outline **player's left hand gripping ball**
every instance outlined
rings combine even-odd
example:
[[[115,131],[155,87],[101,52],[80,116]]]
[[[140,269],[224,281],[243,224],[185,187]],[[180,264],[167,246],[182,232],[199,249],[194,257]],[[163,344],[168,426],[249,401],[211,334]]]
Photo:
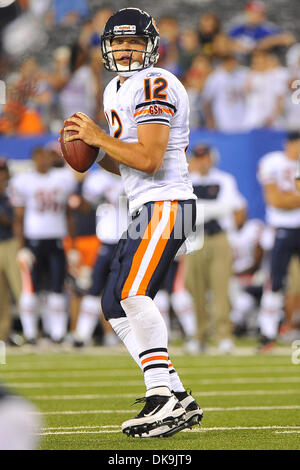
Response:
[[[101,132],[101,131],[92,120],[82,113],[76,113],[65,122],[64,129],[61,130],[61,137],[59,139],[63,156],[69,165],[75,170],[79,172],[85,172],[94,164],[99,152],[99,148],[89,144],[88,142],[93,140],[93,136],[96,130]]]

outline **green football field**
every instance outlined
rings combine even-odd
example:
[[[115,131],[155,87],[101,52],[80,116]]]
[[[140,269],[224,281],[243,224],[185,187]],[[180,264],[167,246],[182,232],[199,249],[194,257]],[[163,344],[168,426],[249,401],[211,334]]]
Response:
[[[135,399],[144,395],[143,376],[123,347],[112,349],[97,347],[84,350],[74,351],[48,350],[28,351],[24,348],[7,352],[6,364],[0,366],[0,377],[10,387],[32,400],[43,417],[40,449],[151,450],[273,449],[300,449],[300,364],[292,364],[292,348],[279,348],[271,355],[254,354],[249,347],[240,347],[235,355],[227,356],[213,355],[185,356],[179,347],[170,348],[171,358],[186,387],[190,389],[204,411],[202,426],[181,432],[170,438],[128,438],[120,432],[121,422],[134,416],[141,408],[137,405],[131,406]]]

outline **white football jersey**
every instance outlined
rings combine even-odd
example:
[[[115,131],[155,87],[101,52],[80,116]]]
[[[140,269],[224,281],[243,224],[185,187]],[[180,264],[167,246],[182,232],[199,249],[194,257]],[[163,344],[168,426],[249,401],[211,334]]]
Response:
[[[250,268],[254,265],[255,261],[254,255],[256,247],[261,244],[260,242],[263,235],[264,230],[264,226],[263,222],[258,219],[248,219],[240,230],[236,230],[229,232],[229,242],[232,248],[233,254],[233,268],[235,273],[240,273]]]
[[[44,174],[36,171],[27,172],[19,174],[12,178],[10,186],[11,202],[16,207],[25,207],[24,224],[24,237],[30,239],[47,239],[62,238],[67,235],[66,209],[69,196],[72,194],[76,187],[76,180],[72,172],[61,169],[52,169],[48,172]]]
[[[161,168],[153,176],[120,163],[120,171],[124,184],[125,192],[129,201],[129,209],[131,214],[147,202],[162,200],[180,200],[195,199],[189,175],[185,151],[189,143],[189,107],[187,94],[185,89],[178,79],[171,73],[161,68],[151,67],[135,73],[121,85],[117,75],[107,86],[104,93],[104,110],[109,126],[111,136],[130,143],[138,142],[137,133],[137,126],[154,122],[170,126],[170,137]]]
[[[127,199],[124,193],[122,180],[118,177],[99,168],[89,173],[84,181],[82,189],[82,196],[91,204],[97,208],[96,213],[96,233],[98,237],[103,243],[114,244],[118,242],[123,232],[127,229],[128,223]]]
[[[283,151],[275,151],[267,154],[260,160],[258,170],[258,179],[263,186],[270,184],[276,184],[280,191],[292,192],[296,191],[295,182],[295,178],[297,162],[287,157]],[[270,205],[266,205],[266,219],[267,223],[274,227],[291,228],[295,228],[300,227],[300,209],[280,209]]]

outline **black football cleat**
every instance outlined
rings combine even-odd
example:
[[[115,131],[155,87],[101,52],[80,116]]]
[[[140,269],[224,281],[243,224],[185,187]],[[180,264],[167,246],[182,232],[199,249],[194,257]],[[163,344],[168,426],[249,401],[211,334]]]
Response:
[[[184,409],[178,400],[174,395],[167,396],[161,395],[151,395],[153,396],[137,399],[135,403],[145,402],[145,406],[138,415],[134,418],[124,422],[122,425],[122,432],[128,436],[137,437],[152,437],[151,435],[155,429],[164,426],[168,429],[179,425],[185,421],[185,411]]]

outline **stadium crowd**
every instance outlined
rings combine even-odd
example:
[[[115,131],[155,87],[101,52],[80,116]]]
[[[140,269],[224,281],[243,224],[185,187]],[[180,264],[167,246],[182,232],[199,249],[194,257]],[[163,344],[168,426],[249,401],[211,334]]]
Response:
[[[89,1],[23,0],[19,2],[20,16],[1,27],[0,79],[7,84],[7,102],[0,107],[0,136],[17,136],[53,134],[53,142],[32,152],[31,172],[10,175],[8,160],[0,160],[0,292],[1,298],[0,339],[12,344],[35,343],[42,337],[57,343],[66,341],[75,346],[83,346],[94,342],[111,346],[119,343],[101,314],[100,297],[114,247],[127,222],[126,206],[120,207],[123,191],[119,181],[99,169],[83,175],[73,172],[63,164],[55,137],[64,120],[80,109],[102,126],[106,126],[102,103],[102,91],[111,77],[100,62],[99,37],[112,10],[104,5],[92,14]],[[186,351],[193,355],[206,350],[212,337],[222,353],[232,352],[235,337],[245,336],[261,337],[261,348],[270,349],[276,338],[285,343],[300,338],[300,263],[295,256],[289,265],[284,301],[275,305],[278,315],[270,321],[263,316],[262,295],[271,281],[271,252],[274,245],[274,229],[268,223],[247,217],[247,202],[238,189],[238,183],[233,176],[217,168],[218,156],[214,148],[199,142],[190,152],[190,169],[202,219],[198,221],[193,253],[178,255],[156,300],[174,339],[178,333],[184,338]],[[177,16],[160,16],[158,24],[161,37],[159,65],[174,73],[184,84],[190,100],[190,127],[213,129],[226,133],[245,132],[261,128],[281,129],[289,132],[285,152],[300,155],[300,116],[298,103],[292,99],[300,73],[300,43],[295,35],[268,21],[268,11],[264,3],[251,0],[232,24],[223,24],[219,14],[207,11],[198,18],[196,27],[181,27]],[[36,42],[45,46],[56,31],[72,29],[73,35],[48,50],[47,63],[36,48]],[[38,208],[31,200],[36,186],[39,190]],[[37,25],[33,39],[26,41],[31,25]],[[261,169],[257,177],[263,186],[268,183]],[[16,28],[19,32],[18,45],[14,49]],[[115,228],[115,219],[124,222]]]
[[[268,21],[266,6],[261,2],[253,1],[247,3],[241,19],[237,19],[225,26],[216,12],[207,12],[200,16],[197,27],[181,27],[178,19],[174,16],[162,16],[159,20],[161,40],[159,65],[169,70],[181,79],[189,94],[191,109],[191,128],[205,127],[226,132],[235,132],[267,127],[293,130],[299,127],[299,116],[297,104],[290,100],[300,68],[299,44],[294,34]],[[94,15],[90,14],[87,1],[70,2],[28,1],[21,2],[25,11],[17,21],[5,29],[2,40],[3,51],[1,60],[0,77],[7,85],[7,104],[3,107],[0,120],[0,134],[5,135],[39,134],[48,131],[56,133],[63,119],[80,109],[100,123],[105,125],[102,107],[102,92],[110,77],[101,64],[99,52],[99,35],[112,11],[109,7],[100,8]],[[46,40],[40,30],[27,44],[28,28],[35,22],[42,23],[48,36],[48,44],[60,25],[78,32],[75,40],[63,37],[60,46],[47,48],[48,53],[47,62],[35,50],[36,44],[31,42]],[[15,34],[18,27],[18,39],[25,39],[26,55],[20,44],[14,50],[10,43],[16,44]]]

